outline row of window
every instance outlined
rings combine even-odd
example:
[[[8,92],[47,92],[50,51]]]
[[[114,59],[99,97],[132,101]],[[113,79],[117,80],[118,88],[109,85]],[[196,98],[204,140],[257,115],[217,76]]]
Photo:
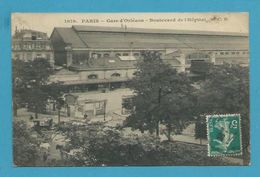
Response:
[[[225,60],[217,59],[216,62],[216,64],[230,63],[235,64],[248,64],[248,61],[244,60]]]
[[[21,54],[15,54],[15,59],[19,59],[18,60],[20,59],[31,60],[34,58],[32,57],[39,58],[47,58],[45,59],[49,60],[51,56],[50,54],[41,54],[39,53],[35,55],[37,56],[33,56],[32,53],[27,53],[25,56]]]
[[[91,57],[94,58],[108,57],[113,56],[118,56],[116,57],[123,56],[131,56],[132,55],[137,57],[140,56],[140,53],[134,52],[136,53],[131,53],[126,52],[122,53],[117,53],[113,55],[109,53],[91,53]]]
[[[31,44],[27,43],[29,44],[14,44],[12,47],[12,49],[18,50],[21,49],[30,49],[28,50],[33,49],[47,49],[47,50],[51,49],[50,45],[49,44],[41,43],[29,43]]]
[[[237,55],[244,54],[242,55],[248,54],[248,51],[224,51],[226,52],[223,51],[221,52],[215,52],[216,55]],[[209,52],[209,54],[212,54],[212,52]]]
[[[190,59],[207,59],[211,57],[207,54],[203,53],[193,53],[191,54],[190,54],[185,58]]]
[[[89,76],[88,74],[88,79],[98,79],[98,75],[96,74],[90,74]],[[111,74],[111,77],[116,78],[116,77],[120,77],[121,75],[118,73],[115,73]]]
[[[238,55],[242,54],[244,55],[249,53],[246,51],[222,51],[220,52],[215,52],[216,55]],[[108,57],[112,56],[110,53],[93,53],[91,54],[92,58],[94,58]],[[123,53],[117,53],[113,56],[131,56],[132,55],[137,57],[140,56],[140,53],[134,52],[136,53],[125,52]],[[209,58],[211,57],[206,54],[204,54],[200,53],[198,57],[197,55],[196,58],[201,57],[205,58]],[[194,54],[191,54],[191,55],[186,58],[193,58],[194,56]],[[210,54],[212,54],[212,52],[207,53]]]

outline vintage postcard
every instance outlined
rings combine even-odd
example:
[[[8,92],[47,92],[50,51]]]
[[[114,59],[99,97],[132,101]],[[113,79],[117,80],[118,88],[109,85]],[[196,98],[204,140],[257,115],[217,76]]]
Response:
[[[249,13],[13,13],[11,18],[12,34],[12,75],[13,141],[13,165],[18,166],[75,166],[79,167],[96,166],[238,166],[250,164],[249,91]]]

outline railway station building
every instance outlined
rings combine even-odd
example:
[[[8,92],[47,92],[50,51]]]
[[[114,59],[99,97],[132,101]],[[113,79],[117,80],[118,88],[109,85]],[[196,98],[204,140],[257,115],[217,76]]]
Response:
[[[59,71],[52,77],[52,81],[61,81],[66,85],[68,89],[79,90],[95,90],[101,88],[107,88],[112,89],[118,87],[124,87],[124,84],[132,78],[136,68],[135,64],[142,58],[140,54],[144,51],[157,51],[161,56],[164,62],[169,64],[180,72],[189,72],[192,61],[203,61],[219,65],[226,63],[238,64],[244,66],[248,66],[249,62],[249,45],[248,34],[240,33],[218,32],[200,31],[178,30],[156,29],[104,27],[86,26],[73,26],[71,27],[55,27],[50,37],[52,43],[55,61],[55,65],[59,65],[64,68]]]

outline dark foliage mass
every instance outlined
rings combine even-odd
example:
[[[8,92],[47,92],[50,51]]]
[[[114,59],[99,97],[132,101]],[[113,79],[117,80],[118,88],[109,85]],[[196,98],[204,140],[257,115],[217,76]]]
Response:
[[[58,83],[49,83],[49,76],[54,72],[53,69],[47,60],[43,58],[37,58],[36,60],[30,61],[25,62],[21,60],[13,60],[12,67],[13,73],[12,77],[13,99],[13,110],[14,116],[17,116],[17,109],[23,107],[27,107],[29,111],[34,112],[37,119],[39,112],[44,113],[46,109],[46,104],[49,99],[55,100],[58,102],[57,106],[58,110],[62,104],[58,104],[60,103],[59,99],[61,95],[61,91]]]
[[[193,119],[194,105],[195,101],[194,88],[191,84],[192,83],[185,73],[178,73],[171,65],[164,63],[157,52],[148,52],[143,54],[143,60],[137,64],[137,70],[134,77],[128,86],[135,91],[135,95],[130,103],[126,102],[123,106],[126,108],[131,110],[131,114],[126,121],[126,125],[130,126],[134,129],[138,129],[142,131],[147,130],[151,132],[156,132],[157,136],[159,135],[159,124],[164,124],[167,128],[167,134],[169,141],[172,134],[179,134],[185,127],[187,122]]]
[[[25,123],[21,121],[19,122],[14,122],[13,125],[13,150],[14,164],[18,166],[34,166],[39,158],[37,148],[37,143],[36,139],[32,138],[29,131],[28,130]]]
[[[81,149],[82,151],[66,160],[68,164],[78,166],[119,166],[126,165],[124,166],[155,165],[233,165],[230,163],[226,162],[221,158],[213,158],[207,157],[207,153],[206,146],[197,145],[178,142],[168,141],[160,142],[156,136],[147,135],[137,136],[133,134],[131,135],[125,135],[120,131],[115,128],[111,128],[105,127],[101,124],[91,124],[87,126],[78,127],[76,126],[69,130],[68,127],[74,125],[66,125],[60,126],[59,130],[66,134],[72,140],[70,145],[68,145],[67,150],[74,149]]]
[[[206,124],[205,115],[208,114],[237,114],[237,113],[241,115],[242,137],[243,146],[245,163],[248,164],[249,162],[249,152],[248,150],[250,142],[249,131],[249,124],[250,126],[249,117],[249,72],[248,67],[243,67],[236,65],[225,64],[220,66],[212,66],[209,71],[206,75],[205,81],[201,83],[201,87],[198,93],[198,101],[196,109],[197,109],[199,116],[198,122],[196,124],[195,134],[197,138],[206,138]]]

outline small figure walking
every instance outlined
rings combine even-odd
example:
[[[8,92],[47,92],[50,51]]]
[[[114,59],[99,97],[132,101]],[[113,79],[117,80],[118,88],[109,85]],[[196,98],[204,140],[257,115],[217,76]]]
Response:
[[[43,154],[43,161],[46,162],[47,161],[48,155],[45,151]]]
[[[29,119],[31,122],[34,118],[31,114]]]
[[[84,115],[84,120],[86,124],[88,121],[88,116],[86,112]]]
[[[87,120],[88,115],[85,113],[84,115],[84,119]]]

